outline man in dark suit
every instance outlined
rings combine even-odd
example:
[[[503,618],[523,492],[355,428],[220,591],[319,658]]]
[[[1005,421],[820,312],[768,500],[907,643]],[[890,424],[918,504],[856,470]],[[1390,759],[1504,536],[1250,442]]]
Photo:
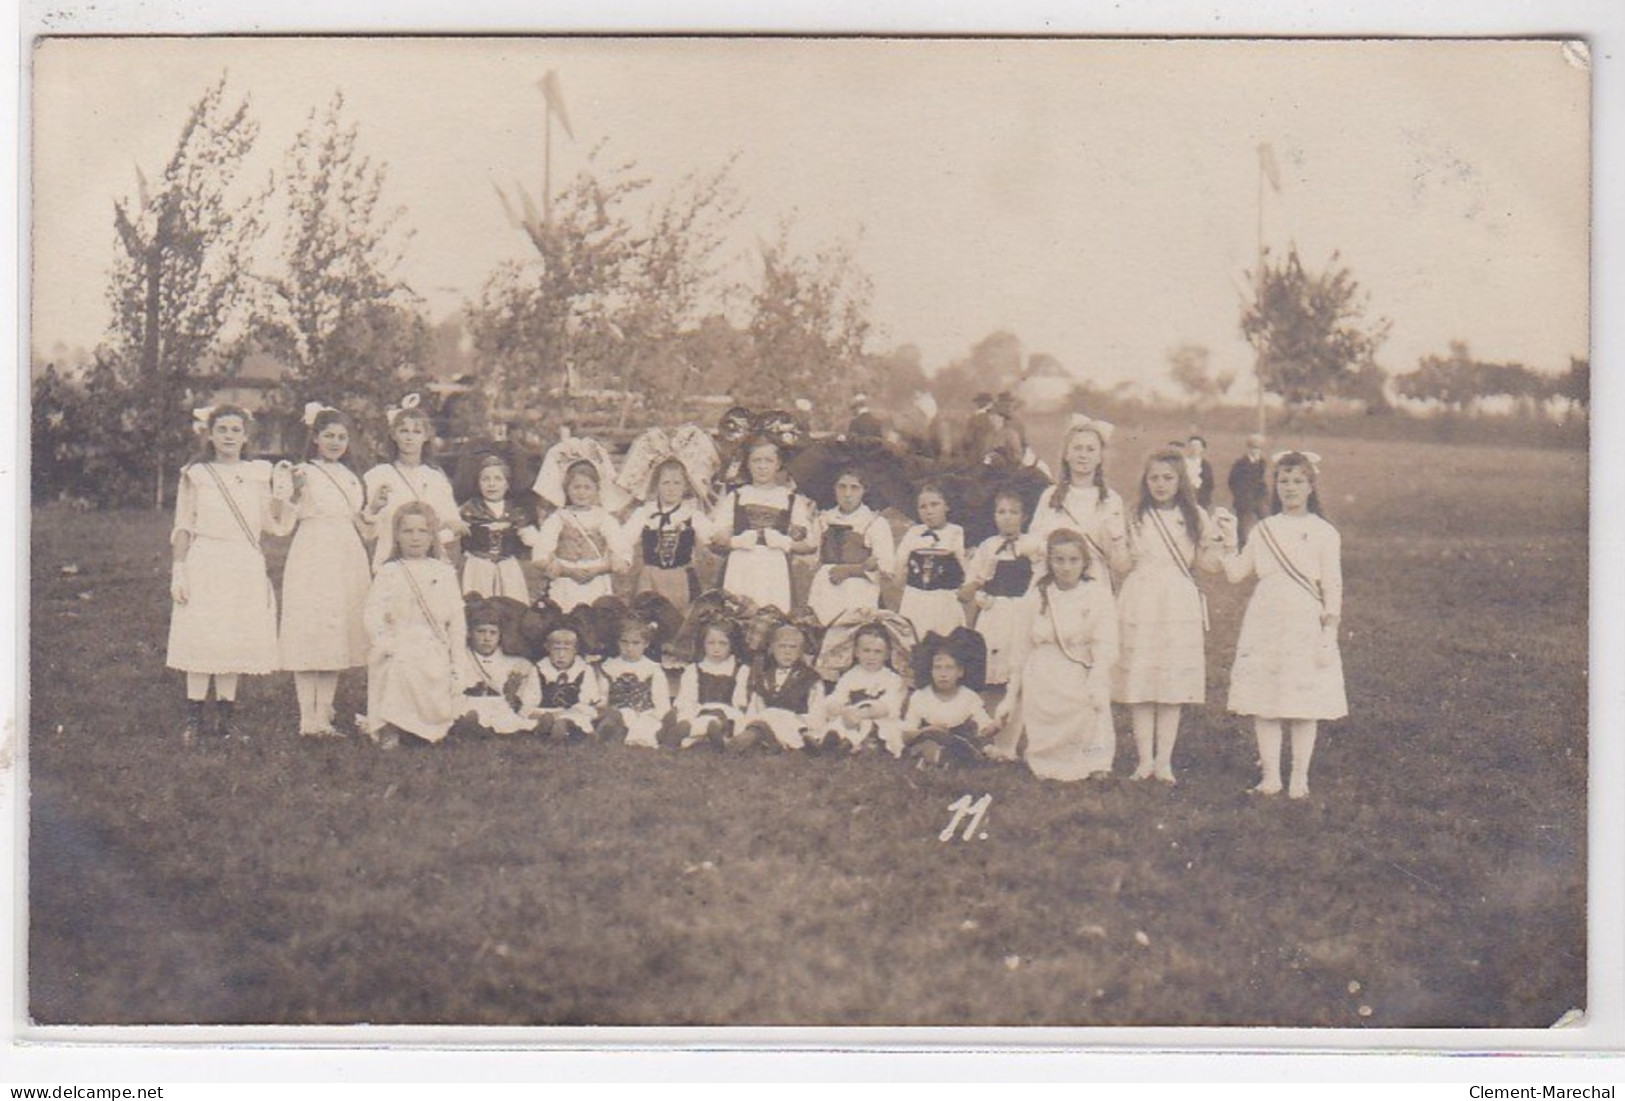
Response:
[[[1253,526],[1268,514],[1270,498],[1267,482],[1267,461],[1263,453],[1265,439],[1261,434],[1251,434],[1246,439],[1247,452],[1237,459],[1229,474],[1228,484],[1232,497],[1233,507],[1238,519],[1238,536],[1240,545],[1244,545]]]

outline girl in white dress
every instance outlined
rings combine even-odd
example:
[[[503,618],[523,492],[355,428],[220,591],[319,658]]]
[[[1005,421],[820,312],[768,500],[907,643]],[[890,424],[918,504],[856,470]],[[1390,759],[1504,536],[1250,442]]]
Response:
[[[613,593],[613,575],[629,568],[631,555],[622,526],[601,502],[604,480],[596,463],[580,458],[566,466],[563,481],[564,498],[560,507],[543,521],[533,542],[533,556],[550,580],[549,596],[565,613]]]
[[[921,487],[917,496],[917,509],[920,522],[909,529],[897,544],[896,561],[905,583],[898,611],[913,624],[917,637],[921,638],[933,631],[944,636],[965,624],[964,609],[960,601],[960,590],[966,581],[966,552],[963,527],[948,522],[949,511],[945,494],[939,486],[928,484]]]
[[[1317,489],[1319,457],[1307,452],[1286,452],[1274,457],[1272,514],[1253,528],[1245,548],[1238,552],[1235,518],[1223,513],[1218,521],[1225,545],[1224,570],[1233,583],[1255,574],[1259,578],[1244,614],[1232,674],[1227,708],[1233,713],[1253,716],[1263,777],[1253,791],[1268,796],[1282,791],[1281,764],[1284,722],[1290,727],[1293,760],[1288,791],[1293,800],[1309,796],[1308,773],[1320,721],[1343,718],[1348,712],[1337,634],[1341,615],[1342,585],[1340,535],[1321,515]]]
[[[1106,486],[1103,463],[1106,446],[1113,432],[1113,425],[1079,414],[1073,416],[1063,440],[1060,468],[1055,485],[1044,491],[1036,505],[1030,527],[1031,533],[1045,539],[1055,530],[1073,530],[1084,537],[1093,567],[1090,574],[1107,581],[1125,571],[1129,565],[1124,507],[1120,496]]]
[[[947,636],[932,635],[923,640],[914,655],[916,689],[909,697],[901,726],[907,754],[917,757],[923,767],[975,763],[985,758],[987,740],[995,736],[999,726],[988,714],[979,690],[983,687],[982,672],[986,665],[985,646],[979,634],[962,628]]]
[[[1007,684],[1011,676],[1010,657],[1019,623],[1020,600],[1028,591],[1044,554],[1044,539],[1024,532],[1025,506],[1019,492],[1001,489],[994,496],[994,520],[997,533],[982,542],[971,556],[964,595],[978,610],[973,627],[985,640],[987,652],[987,684],[994,687]]]
[[[876,621],[857,627],[852,640],[855,663],[841,675],[825,702],[826,724],[819,747],[828,748],[843,745],[852,753],[860,752],[869,746],[883,747],[898,757],[903,751],[902,717],[907,691],[903,677],[896,671],[892,638],[886,628]]]
[[[719,585],[724,591],[787,614],[793,609],[790,553],[813,549],[807,541],[813,527],[807,500],[782,481],[782,454],[774,441],[758,438],[746,448],[749,482],[729,492],[721,500],[712,526],[719,549],[727,551]]]
[[[367,733],[384,749],[397,748],[405,735],[431,743],[442,741],[462,711],[461,676],[467,667],[465,606],[455,570],[439,556],[441,525],[430,504],[413,500],[396,508],[392,523],[393,557],[377,570],[365,607],[365,620],[369,638]]]
[[[315,402],[307,404],[305,419],[310,435],[305,461],[293,470],[297,524],[284,569],[280,644],[281,668],[292,671],[300,715],[301,736],[341,736],[334,726],[334,701],[341,671],[366,665],[369,648],[363,613],[373,574],[364,541],[374,534],[364,514],[365,489],[349,458],[350,426],[342,412]]]
[[[458,539],[466,532],[449,478],[433,463],[432,427],[416,393],[409,395],[388,412],[389,434],[387,449],[390,459],[369,469],[363,479],[367,492],[367,518],[378,534],[372,562],[375,571],[393,556],[393,512],[410,501],[429,504],[441,525],[436,538],[453,562],[459,557]]]
[[[998,706],[996,718],[1004,727],[989,756],[1011,757],[1025,735],[1025,761],[1036,776],[1061,780],[1104,779],[1110,775],[1116,750],[1110,705],[1111,671],[1117,657],[1117,616],[1109,583],[1090,576],[1088,551],[1082,534],[1064,527],[1049,534],[1046,545],[1047,573],[1022,600],[1024,627],[1018,632],[1008,693]]]
[[[890,522],[865,504],[866,476],[859,468],[849,467],[839,472],[834,483],[836,506],[818,513],[815,528],[820,563],[811,582],[808,603],[821,624],[828,627],[842,613],[855,608],[878,609],[880,602],[879,578],[893,573],[895,556],[894,540]]]
[[[172,535],[172,612],[166,666],[186,672],[187,715],[182,737],[189,745],[203,731],[205,703],[212,681],[217,705],[211,732],[226,736],[237,735],[233,714],[239,674],[268,674],[278,667],[276,602],[260,544],[262,533],[286,534],[292,522],[292,481],[285,469],[274,470],[269,462],[244,459],[250,415],[241,407],[221,405],[193,413],[205,435],[202,457],[182,468]]]
[[[1113,699],[1130,705],[1138,760],[1132,780],[1154,778],[1169,784],[1176,783],[1172,760],[1183,705],[1205,700],[1206,674],[1204,639],[1207,609],[1194,572],[1219,569],[1223,542],[1217,528],[1198,505],[1182,454],[1166,448],[1149,457],[1141,484],[1140,500],[1129,526],[1131,567],[1118,596],[1120,657],[1115,676]]]

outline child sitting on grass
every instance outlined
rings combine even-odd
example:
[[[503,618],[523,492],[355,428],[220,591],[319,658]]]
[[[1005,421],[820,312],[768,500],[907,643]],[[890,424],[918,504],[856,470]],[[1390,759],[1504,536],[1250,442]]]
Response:
[[[918,758],[922,767],[975,763],[984,759],[986,743],[998,730],[979,693],[986,661],[984,642],[976,632],[961,627],[945,636],[931,632],[913,653],[916,682],[920,686],[910,695],[901,725],[901,736],[907,755]]]
[[[501,651],[502,617],[497,608],[487,601],[476,599],[467,602],[469,652],[462,685],[462,705],[468,708],[456,726],[471,733],[510,734],[534,729],[535,721],[525,716],[540,705],[541,693],[535,666],[524,659]]]
[[[651,624],[630,616],[623,620],[618,633],[618,654],[601,662],[600,671],[605,687],[607,709],[597,725],[597,733],[603,739],[623,737],[626,745],[654,749],[659,749],[659,733],[671,711],[669,682],[662,667],[645,655],[655,634]]]
[[[706,624],[701,631],[701,659],[683,668],[679,681],[675,707],[679,748],[689,748],[702,742],[720,747],[742,717],[749,701],[749,667],[736,656],[740,650],[736,632],[727,621],[719,617]]]
[[[766,654],[754,665],[749,681],[750,698],[744,725],[725,745],[739,752],[766,742],[788,751],[804,748],[809,730],[818,728],[824,717],[824,690],[820,677],[807,658],[807,637],[799,626],[786,623],[774,629]]]
[[[603,687],[597,671],[579,655],[580,631],[573,623],[565,622],[551,628],[546,635],[546,654],[536,666],[540,684],[540,704],[526,716],[535,721],[537,733],[562,740],[579,740],[594,730],[604,699]]]
[[[870,620],[857,627],[851,638],[853,664],[841,674],[825,703],[826,724],[819,742],[820,748],[832,748],[844,744],[854,754],[868,748],[883,747],[897,757],[903,750],[901,718],[907,692],[903,677],[893,668],[895,652],[892,635],[881,622]],[[830,636],[836,637],[846,616],[866,614],[860,611],[837,619]],[[906,621],[892,613],[867,613],[891,615],[911,634]]]

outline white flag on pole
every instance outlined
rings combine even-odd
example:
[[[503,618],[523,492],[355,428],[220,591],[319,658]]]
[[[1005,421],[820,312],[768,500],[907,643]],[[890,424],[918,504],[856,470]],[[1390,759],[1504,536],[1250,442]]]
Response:
[[[562,95],[562,87],[555,71],[550,69],[537,84],[545,97],[548,112],[556,116],[568,136],[574,141],[574,136]]]
[[[1258,145],[1258,154],[1261,170],[1275,192],[1279,193],[1281,189],[1281,183],[1278,166],[1271,143],[1265,142]]]

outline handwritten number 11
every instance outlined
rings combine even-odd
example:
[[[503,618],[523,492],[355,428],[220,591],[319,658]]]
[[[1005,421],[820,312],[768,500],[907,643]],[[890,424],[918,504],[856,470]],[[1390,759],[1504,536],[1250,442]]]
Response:
[[[947,808],[954,813],[948,825],[939,835],[939,841],[948,842],[954,835],[962,820],[970,816],[961,835],[961,840],[971,840],[977,836],[985,815],[993,799],[990,793],[973,802],[970,794],[963,795]]]

